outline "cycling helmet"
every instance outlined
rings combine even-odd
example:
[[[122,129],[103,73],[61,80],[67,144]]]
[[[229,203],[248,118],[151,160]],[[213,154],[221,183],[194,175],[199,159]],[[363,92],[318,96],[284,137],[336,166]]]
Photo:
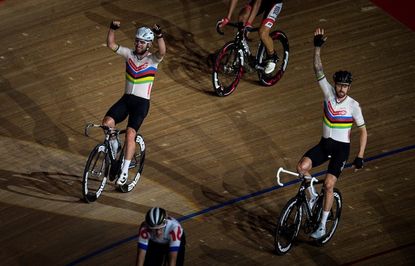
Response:
[[[167,215],[165,210],[162,208],[156,207],[152,207],[147,213],[145,219],[146,223],[150,229],[158,229],[163,228],[166,224],[166,219]]]
[[[338,71],[333,75],[333,79],[335,83],[346,84],[351,84],[352,82],[352,74],[350,72],[346,71]]]
[[[146,27],[141,27],[137,29],[136,35],[136,39],[144,40],[148,42],[152,42],[154,39],[154,34],[152,30],[150,28]]]

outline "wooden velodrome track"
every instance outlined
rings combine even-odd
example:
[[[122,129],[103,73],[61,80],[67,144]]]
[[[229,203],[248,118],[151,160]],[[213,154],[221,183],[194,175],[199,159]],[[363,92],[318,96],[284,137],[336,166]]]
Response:
[[[286,0],[277,26],[289,36],[291,52],[287,72],[281,81],[271,89],[257,86],[255,74],[247,75],[233,95],[223,98],[213,96],[207,58],[232,37],[232,29],[224,37],[215,33],[215,21],[226,13],[227,1],[211,0],[176,0],[166,1],[2,0],[0,4],[0,159],[0,265],[131,265],[135,263],[137,229],[149,207],[158,205],[165,208],[174,216],[181,219],[187,235],[186,265],[409,265],[415,262],[415,185],[411,183],[415,178],[415,34],[410,29],[367,0]],[[297,192],[295,186],[275,188],[274,172],[280,165],[292,170],[304,151],[317,143],[321,135],[321,113],[322,94],[315,81],[312,66],[312,34],[317,26],[325,28],[329,38],[321,56],[327,76],[339,69],[348,69],[354,73],[355,80],[350,93],[362,106],[369,134],[366,158],[370,160],[362,171],[345,170],[338,184],[343,194],[344,205],[340,225],[332,241],[322,248],[312,245],[303,237],[288,255],[281,257],[273,253],[273,228],[286,201]],[[116,41],[131,47],[136,25],[159,23],[165,31],[168,54],[160,65],[152,95],[151,111],[141,129],[147,144],[147,155],[142,180],[133,192],[119,194],[111,184],[97,202],[88,205],[80,200],[82,172],[88,153],[101,137],[98,131],[91,139],[83,136],[84,125],[88,122],[99,123],[110,105],[122,95],[124,83],[124,65],[121,59],[104,46],[108,25],[115,17],[123,22]],[[350,160],[354,158],[358,145],[358,133],[353,130]],[[325,166],[315,169],[314,173],[324,170]]]

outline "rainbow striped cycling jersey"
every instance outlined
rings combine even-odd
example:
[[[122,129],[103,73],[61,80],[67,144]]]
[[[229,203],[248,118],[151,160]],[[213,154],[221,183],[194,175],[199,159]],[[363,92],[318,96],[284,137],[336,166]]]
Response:
[[[324,109],[323,120],[323,138],[331,138],[339,142],[350,143],[350,133],[354,121],[358,127],[363,127],[365,123],[359,103],[349,96],[347,96],[342,102],[337,102],[335,91],[335,87],[331,86],[325,77],[324,77],[318,81],[325,97],[323,111]]]
[[[158,59],[154,54],[148,53],[144,58],[140,59],[138,57],[134,52],[134,50],[121,46],[119,46],[116,53],[124,57],[126,62],[126,75],[125,90],[125,94],[131,94],[146,99],[150,99],[150,95],[158,65],[162,59]]]
[[[138,241],[138,246],[140,249],[147,250],[149,242],[149,240],[162,244],[169,245],[169,251],[174,252],[179,250],[181,242],[181,238],[183,234],[183,229],[178,221],[172,217],[168,217],[166,226],[163,229],[163,233],[161,237],[162,238],[158,238],[152,230],[148,228],[145,222],[141,225],[139,232]]]

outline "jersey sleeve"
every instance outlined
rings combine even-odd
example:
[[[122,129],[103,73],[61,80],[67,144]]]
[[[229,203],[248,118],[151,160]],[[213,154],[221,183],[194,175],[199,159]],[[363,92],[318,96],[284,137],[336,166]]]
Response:
[[[318,81],[319,84],[321,89],[322,89],[324,96],[325,99],[327,99],[331,97],[335,96],[334,93],[334,87],[327,81],[326,77],[324,77],[319,80]]]
[[[361,127],[365,125],[365,123],[361,108],[358,102],[355,101],[352,107],[352,115],[355,122],[358,127]]]
[[[129,54],[130,56],[131,51],[130,49],[122,46],[119,46],[117,50],[115,52],[120,55],[124,57],[126,59],[128,59]]]
[[[176,252],[179,250],[181,242],[181,238],[183,234],[183,230],[179,224],[178,226],[174,227],[169,233],[170,238],[169,251],[172,252]]]
[[[138,243],[138,248],[145,250],[147,250],[148,246],[149,238],[150,240],[150,235],[148,231],[147,227],[143,226],[141,226],[139,230]]]

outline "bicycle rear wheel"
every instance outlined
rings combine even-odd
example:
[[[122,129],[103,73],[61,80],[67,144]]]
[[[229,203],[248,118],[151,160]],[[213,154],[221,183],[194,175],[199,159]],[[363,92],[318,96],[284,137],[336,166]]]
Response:
[[[89,156],[85,167],[83,176],[82,187],[83,198],[87,203],[96,201],[103,191],[106,184],[107,178],[109,172],[110,160],[108,155],[106,146],[103,144],[98,144],[92,151]]]
[[[213,65],[212,74],[212,80],[213,86],[215,93],[219,96],[226,96],[231,94],[236,88],[243,74],[243,54],[239,52],[234,42],[229,42],[224,45],[217,55]]]
[[[123,185],[118,187],[120,191],[125,193],[128,192],[132,191],[139,181],[141,174],[143,170],[145,157],[145,144],[143,136],[141,134],[137,133],[136,140],[136,151],[131,161],[129,168],[128,178],[127,182]]]
[[[340,191],[336,188],[334,188],[334,198],[333,205],[330,211],[326,224],[326,235],[319,239],[315,240],[317,244],[321,246],[325,244],[330,241],[334,234],[338,226],[338,225],[340,218],[342,207],[342,197]],[[319,216],[321,219],[322,211],[322,207]]]
[[[276,229],[274,237],[275,243],[275,250],[278,255],[283,255],[287,253],[291,249],[293,241],[298,234],[301,225],[302,217],[302,206],[298,198],[291,198],[288,202],[283,209],[280,216]]]
[[[278,58],[274,71],[266,75],[263,70],[258,70],[258,76],[261,84],[267,86],[271,86],[277,83],[282,77],[286,70],[288,64],[289,54],[289,46],[288,39],[285,33],[281,31],[273,31],[270,35],[273,40],[274,49],[277,54]],[[257,52],[256,59],[259,65],[265,65],[266,53],[266,49],[265,45],[261,42]]]

